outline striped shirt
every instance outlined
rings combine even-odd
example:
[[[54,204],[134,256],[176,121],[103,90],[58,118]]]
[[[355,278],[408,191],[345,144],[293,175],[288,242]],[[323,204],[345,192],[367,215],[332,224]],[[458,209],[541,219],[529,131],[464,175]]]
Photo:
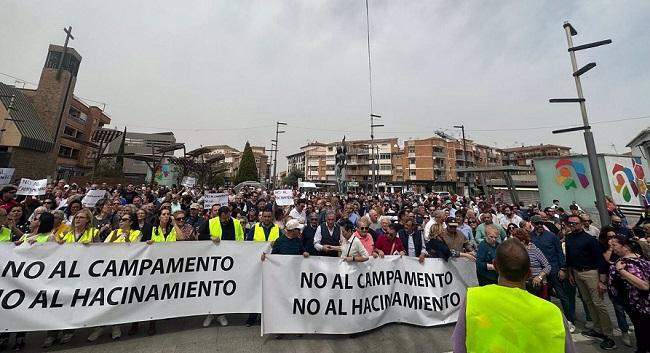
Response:
[[[527,248],[530,260],[531,265],[530,267],[531,273],[533,277],[538,276],[541,272],[545,272],[548,276],[551,271],[551,267],[548,261],[540,249],[531,242]]]

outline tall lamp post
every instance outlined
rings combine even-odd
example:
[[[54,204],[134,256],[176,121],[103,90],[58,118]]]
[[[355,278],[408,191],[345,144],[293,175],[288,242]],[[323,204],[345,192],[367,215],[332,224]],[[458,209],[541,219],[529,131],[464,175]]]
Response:
[[[383,124],[374,124],[374,119],[379,118],[382,116],[370,113],[370,125],[371,147],[371,151],[372,165],[371,163],[372,171],[372,189],[373,193],[376,193],[376,182],[377,168],[375,155],[374,132],[374,127],[383,127]]]
[[[288,124],[280,121],[276,122],[276,139],[272,140],[275,144],[275,152],[273,166],[273,180],[271,184],[273,188],[274,189],[276,185],[277,169],[277,156],[279,148],[278,147],[279,143],[278,145],[279,134],[287,132],[283,130],[279,130],[281,125],[285,126]]]
[[[463,150],[464,160],[464,166],[466,170],[468,167],[467,154],[466,141],[465,134],[464,125],[456,125],[452,127],[462,130],[461,131],[462,135]],[[466,189],[465,196],[470,196],[470,181],[468,175],[469,173],[465,172],[464,175],[466,183]]]
[[[581,50],[588,49],[612,43],[611,39],[604,40],[577,46],[573,45],[572,37],[577,35],[577,31],[569,22],[565,22],[563,26],[565,30],[573,72],[578,98],[567,98],[549,99],[550,103],[579,103],[583,122],[582,126],[553,131],[554,134],[584,130],[584,136],[588,158],[596,199],[596,204],[598,211],[601,225],[605,225],[609,223],[609,215],[606,207],[604,190],[600,168],[598,163],[596,149],[594,140],[589,123],[586,108],[585,100],[580,79],[580,76],[596,66],[596,62],[591,62],[579,69],[576,60],[575,52]]]

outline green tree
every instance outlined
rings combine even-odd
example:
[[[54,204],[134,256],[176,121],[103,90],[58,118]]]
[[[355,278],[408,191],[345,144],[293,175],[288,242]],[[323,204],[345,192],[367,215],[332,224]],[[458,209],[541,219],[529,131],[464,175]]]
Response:
[[[238,171],[236,176],[234,180],[235,185],[245,181],[259,181],[259,176],[254,156],[251,148],[249,142],[246,143],[241,159]]]
[[[290,187],[294,188],[298,186],[298,179],[304,179],[304,172],[297,169],[292,169],[282,180],[283,185],[286,185]]]
[[[95,177],[123,177],[123,173],[122,169],[118,169],[111,161],[107,160],[103,160],[99,162],[95,171]]]

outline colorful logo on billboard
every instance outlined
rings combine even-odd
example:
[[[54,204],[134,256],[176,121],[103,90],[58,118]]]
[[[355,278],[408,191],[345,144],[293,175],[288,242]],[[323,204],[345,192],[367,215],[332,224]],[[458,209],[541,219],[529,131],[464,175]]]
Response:
[[[640,158],[632,158],[633,164],[632,168],[622,166],[621,164],[616,163],[613,167],[611,173],[614,178],[613,182],[615,191],[620,194],[626,202],[629,202],[633,196],[636,197],[640,194],[644,197],[646,205],[648,201],[648,189],[644,179],[645,175]]]
[[[577,188],[577,184],[575,179],[572,174],[571,170],[573,170],[582,188],[589,186],[589,181],[586,174],[586,170],[584,164],[580,162],[566,159],[561,159],[556,163],[555,167],[559,174],[556,178],[556,182],[567,190],[573,188]]]

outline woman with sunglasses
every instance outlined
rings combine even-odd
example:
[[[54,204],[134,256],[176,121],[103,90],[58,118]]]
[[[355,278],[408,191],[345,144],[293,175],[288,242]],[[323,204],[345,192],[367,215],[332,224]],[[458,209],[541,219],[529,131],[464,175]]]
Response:
[[[119,228],[112,231],[105,240],[104,243],[115,243],[138,242],[141,236],[141,232],[137,229],[135,229],[137,226],[134,215],[130,213],[122,215],[119,222],[120,226]],[[104,333],[104,327],[101,326],[94,329],[87,339],[90,343],[95,341]],[[111,337],[114,341],[121,337],[121,329],[119,325],[113,325],[111,328]]]
[[[193,227],[185,222],[186,216],[185,211],[181,210],[177,210],[172,214],[173,219],[173,223],[175,228],[177,237],[176,241],[188,241],[197,240],[197,236]]]
[[[71,225],[73,224],[73,220],[74,216],[78,211],[82,209],[82,204],[80,200],[79,199],[75,199],[71,201],[70,201],[66,207],[64,212],[66,216],[65,221],[66,224]]]
[[[82,209],[74,215],[72,229],[63,235],[61,238],[60,244],[67,243],[83,243],[87,244],[100,241],[99,235],[99,231],[92,226],[92,213],[87,209]]]

